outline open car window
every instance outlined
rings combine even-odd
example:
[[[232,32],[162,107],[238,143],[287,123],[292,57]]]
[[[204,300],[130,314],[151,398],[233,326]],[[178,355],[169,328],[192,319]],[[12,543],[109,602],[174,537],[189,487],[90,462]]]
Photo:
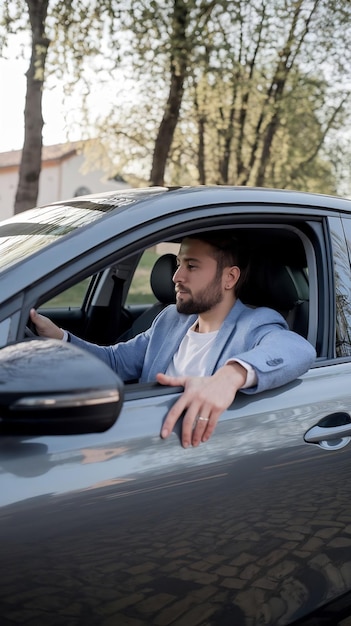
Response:
[[[39,307],[58,325],[91,342],[106,345],[126,340],[147,329],[161,309],[174,301],[174,286],[172,278],[175,269],[171,266],[156,270],[163,259],[176,256],[179,249],[179,241],[173,242],[161,242],[123,259],[61,292]],[[312,243],[304,232],[293,226],[279,224],[240,226],[237,231],[250,248],[251,266],[249,277],[241,295],[242,301],[250,306],[266,306],[278,310],[288,322],[290,328],[313,342],[316,330],[316,318],[317,285],[315,252]]]

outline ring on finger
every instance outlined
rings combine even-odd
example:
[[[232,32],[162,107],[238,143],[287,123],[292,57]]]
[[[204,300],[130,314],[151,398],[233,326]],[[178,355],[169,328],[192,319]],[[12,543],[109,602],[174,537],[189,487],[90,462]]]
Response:
[[[197,417],[197,421],[203,421],[207,422],[209,421],[209,417],[205,417],[199,416]]]

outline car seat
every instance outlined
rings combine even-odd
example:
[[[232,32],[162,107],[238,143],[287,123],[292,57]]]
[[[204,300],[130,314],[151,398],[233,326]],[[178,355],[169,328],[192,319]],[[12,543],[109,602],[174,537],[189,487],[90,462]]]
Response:
[[[150,277],[150,283],[152,291],[157,301],[134,320],[132,326],[124,333],[120,336],[119,341],[126,341],[132,338],[138,334],[148,329],[156,316],[168,305],[175,303],[175,286],[172,279],[177,267],[176,255],[168,253],[159,257],[156,261],[152,269]]]
[[[249,278],[240,295],[243,302],[251,306],[266,306],[275,309],[283,315],[291,329],[307,338],[309,315],[309,286],[306,272],[304,268],[285,265],[274,260],[260,259],[252,262]]]

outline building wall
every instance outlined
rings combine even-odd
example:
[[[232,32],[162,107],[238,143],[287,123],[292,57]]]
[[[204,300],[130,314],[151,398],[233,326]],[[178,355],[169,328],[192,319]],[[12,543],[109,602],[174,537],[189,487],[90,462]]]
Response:
[[[17,168],[7,168],[6,174],[2,174],[0,177],[0,219],[7,219],[13,215],[13,209],[15,196],[17,188],[18,176],[18,172]]]
[[[98,193],[104,191],[111,191],[128,187],[128,184],[109,181],[104,179],[104,175],[102,171],[92,171],[84,174],[80,171],[84,162],[84,156],[81,154],[73,154],[65,158],[59,159],[53,161],[43,162],[42,167],[39,184],[38,206],[49,203],[74,197],[78,193]],[[14,214],[14,204],[18,181],[18,166],[0,168],[0,220],[6,219],[10,217]]]
[[[64,161],[63,160],[61,173],[62,177],[61,186],[61,195],[60,199],[70,198],[75,196],[80,188],[86,188],[88,193],[98,193],[102,191],[113,191],[113,190],[127,187],[127,185],[119,183],[113,181],[105,180],[103,172],[99,170],[90,171],[84,175],[81,170],[84,164],[84,156],[80,154]]]
[[[39,181],[39,191],[37,203],[38,206],[52,202],[61,199],[60,194],[61,163],[57,163],[53,166],[48,164],[42,165],[42,168]]]

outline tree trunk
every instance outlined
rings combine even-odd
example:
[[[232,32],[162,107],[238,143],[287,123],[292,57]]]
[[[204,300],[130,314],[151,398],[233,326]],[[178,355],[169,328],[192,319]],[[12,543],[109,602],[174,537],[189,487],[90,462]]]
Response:
[[[281,59],[278,63],[276,71],[268,96],[268,101],[273,101],[273,114],[269,122],[263,137],[263,141],[262,150],[255,182],[255,186],[263,186],[265,181],[266,171],[269,161],[273,141],[280,124],[280,111],[281,103],[288,77],[293,67],[302,44],[309,30],[309,25],[313,15],[319,3],[319,0],[315,0],[309,14],[305,20],[304,28],[297,38],[296,33],[298,19],[305,0],[298,0],[295,6],[295,10],[289,34],[284,47],[281,53]]]
[[[155,143],[150,179],[150,186],[163,186],[166,165],[175,130],[178,121],[184,90],[184,82],[187,70],[188,59],[186,30],[188,19],[188,10],[186,0],[174,0],[171,63],[170,65],[171,77],[169,94],[163,117],[159,128]]]
[[[198,134],[199,138],[198,147],[198,161],[199,185],[206,185],[206,180],[205,157],[205,125],[206,121],[204,116],[200,116],[198,120]]]
[[[19,173],[19,181],[15,201],[14,212],[19,213],[36,205],[38,196],[40,171],[41,171],[42,137],[43,120],[42,115],[42,95],[44,80],[44,71],[49,41],[45,36],[45,23],[49,0],[27,0],[32,33],[32,51],[30,64],[27,74],[27,86],[24,117],[25,134]]]

